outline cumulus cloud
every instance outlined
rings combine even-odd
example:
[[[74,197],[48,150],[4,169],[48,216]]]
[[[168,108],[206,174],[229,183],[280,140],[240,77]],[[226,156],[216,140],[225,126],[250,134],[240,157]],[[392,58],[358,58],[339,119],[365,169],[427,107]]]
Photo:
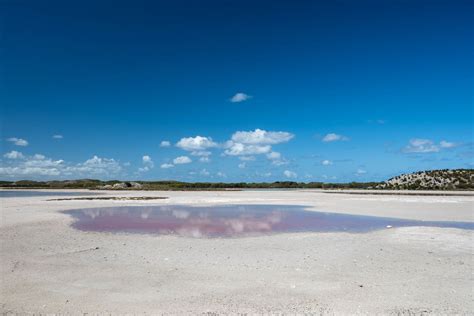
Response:
[[[154,162],[152,160],[150,156],[146,155],[145,154],[142,158],[142,160],[143,164],[148,166],[152,167],[154,166]]]
[[[230,99],[231,102],[236,103],[245,101],[253,97],[251,97],[251,96],[241,92],[237,93]]]
[[[360,176],[365,174],[368,172],[365,170],[360,168],[356,170],[355,174],[356,176]]]
[[[271,151],[271,146],[269,145],[248,145],[240,143],[238,143],[228,142],[227,146],[229,147],[223,152],[227,155],[231,156],[235,156],[244,155],[244,156],[253,155],[263,154],[267,153]]]
[[[138,169],[139,172],[146,172],[153,168],[154,168],[154,163],[151,158],[150,156],[146,155],[145,154],[142,158],[142,162],[144,166],[144,167]]]
[[[272,160],[279,159],[281,158],[281,154],[278,152],[271,152],[266,155],[268,159]]]
[[[12,160],[12,162],[0,168],[0,176],[15,177],[25,176],[29,177],[42,176],[61,176],[59,177],[82,176],[91,177],[98,176],[102,176],[106,177],[110,175],[115,175],[122,171],[122,168],[119,162],[113,159],[103,158],[96,156],[94,156],[82,163],[74,164],[67,163],[63,160],[54,160],[38,153],[32,156],[25,156],[20,160]]]
[[[238,164],[238,168],[242,169],[246,168],[246,162],[243,162]]]
[[[410,139],[408,145],[403,148],[401,152],[408,153],[434,153],[438,152],[442,150],[446,150],[454,148],[460,144],[458,144],[444,140],[440,141],[438,145],[433,141],[429,139],[414,138]]]
[[[11,142],[16,145],[19,146],[26,146],[28,145],[28,141],[20,138],[14,137],[10,137],[12,138],[8,138],[7,141]]]
[[[250,144],[257,145],[272,145],[287,142],[292,139],[294,135],[288,132],[278,131],[267,131],[259,129],[255,129],[254,131],[238,131],[233,134],[231,140],[236,143]]]
[[[43,155],[39,154],[36,154],[31,157],[27,158],[23,163],[24,166],[29,167],[50,168],[55,168],[60,167],[64,165],[64,161],[62,160],[53,160],[49,158],[47,158]]]
[[[443,148],[453,148],[457,146],[457,144],[452,142],[447,142],[449,141],[442,140],[440,143],[440,147]]]
[[[268,154],[272,155],[272,146],[276,144],[287,142],[295,136],[291,133],[279,131],[267,131],[259,129],[252,131],[238,131],[233,134],[230,140],[226,142],[224,146],[226,149],[224,152],[225,155],[234,156],[244,156],[249,157],[253,155]],[[244,161],[246,158],[242,158]],[[276,155],[279,153],[273,154]]]
[[[283,173],[285,177],[290,178],[295,178],[297,177],[297,173],[294,172],[289,170],[285,170]]]
[[[160,168],[164,169],[173,168],[174,166],[173,164],[165,163],[163,164],[161,164]]]
[[[100,175],[104,176],[117,174],[123,170],[119,162],[114,159],[110,158],[102,158],[95,155],[93,157],[87,160],[83,163],[81,163],[66,169],[66,172],[70,174],[93,175]]]
[[[20,152],[14,150],[8,153],[6,153],[3,155],[5,158],[12,159],[23,159],[24,157],[24,155]]]
[[[204,151],[209,148],[216,147],[217,147],[217,143],[216,143],[209,137],[195,136],[197,137],[193,137],[183,138],[175,145],[178,147],[184,150],[189,151]]]
[[[161,147],[170,147],[171,145],[170,141],[169,141],[163,140],[165,141],[161,141],[160,146]]]
[[[345,136],[333,133],[327,133],[322,139],[323,142],[328,142],[341,141],[345,141],[349,140],[349,138]]]
[[[333,162],[329,160],[325,160],[321,161],[321,164],[325,166],[328,166],[333,164]]]
[[[273,165],[279,166],[283,165],[288,164],[288,161],[282,157],[280,153],[274,151],[267,154],[266,155],[269,160],[271,160]]]
[[[180,156],[176,158],[173,161],[173,162],[175,165],[178,164],[187,164],[192,162],[192,161],[189,157],[185,156]]]
[[[432,140],[426,139],[415,138],[410,140],[408,145],[403,149],[403,152],[408,153],[428,153],[439,152],[440,149],[437,145],[436,146]]]
[[[220,171],[216,173],[217,178],[218,177],[222,177],[223,178],[227,177],[225,173]]]
[[[7,177],[16,177],[25,176],[29,177],[42,176],[57,176],[61,175],[60,169],[52,168],[29,167],[15,166],[17,167],[0,167],[0,175]]]
[[[57,135],[53,135],[52,138],[55,139],[63,139],[63,136],[59,134],[55,134]]]

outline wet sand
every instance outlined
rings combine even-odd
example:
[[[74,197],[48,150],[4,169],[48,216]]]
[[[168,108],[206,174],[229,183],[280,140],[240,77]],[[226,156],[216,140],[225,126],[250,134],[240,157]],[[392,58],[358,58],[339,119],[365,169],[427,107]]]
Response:
[[[116,191],[103,193],[112,196],[136,197],[141,196],[165,196],[164,200],[90,200],[46,201],[56,196],[19,197],[1,198],[0,263],[2,273],[0,303],[2,313],[167,313],[176,314],[219,313],[288,313],[345,314],[349,313],[372,314],[470,314],[474,308],[473,253],[474,231],[449,228],[416,227],[394,228],[367,233],[290,233],[255,237],[202,239],[140,234],[84,232],[71,228],[72,218],[61,211],[81,208],[146,205],[281,204],[308,206],[309,210],[433,221],[474,221],[474,196],[389,196],[338,194],[326,194],[319,191],[300,191],[164,192]]]

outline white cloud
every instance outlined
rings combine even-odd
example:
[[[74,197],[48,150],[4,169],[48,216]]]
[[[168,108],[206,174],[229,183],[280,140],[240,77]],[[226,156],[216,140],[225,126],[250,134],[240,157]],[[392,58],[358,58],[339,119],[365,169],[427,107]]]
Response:
[[[123,170],[119,163],[115,160],[111,158],[102,158],[95,155],[92,158],[87,160],[83,163],[78,164],[74,166],[66,168],[65,172],[71,174],[90,175],[94,176],[95,175],[100,175],[107,176],[112,174],[117,174]]]
[[[24,157],[22,153],[14,150],[8,153],[4,153],[6,154],[2,155],[6,158],[11,159],[23,159]]]
[[[190,155],[197,156],[204,156],[206,157],[211,155],[212,153],[208,151],[194,151],[190,153],[192,154]]]
[[[58,176],[61,174],[60,170],[53,168],[28,167],[23,167],[0,167],[0,175],[8,177],[31,176]]]
[[[281,154],[278,152],[271,152],[266,155],[268,159],[273,160],[279,159],[281,158]]]
[[[332,180],[336,180],[338,178],[335,176],[329,176],[324,174],[324,175],[321,176],[322,179],[328,180],[328,179]]]
[[[271,152],[266,155],[269,160],[271,160],[273,165],[279,166],[288,164],[288,162],[286,159],[282,158],[280,153],[278,152],[272,151],[274,152]]]
[[[403,148],[401,152],[408,153],[435,153],[445,149],[449,149],[457,147],[459,144],[454,143],[443,140],[437,144],[433,141],[429,139],[412,138],[414,139],[410,139],[408,145]]]
[[[263,154],[267,153],[271,151],[271,146],[269,145],[248,145],[240,143],[238,143],[228,142],[227,144],[228,148],[223,152],[227,155],[234,156],[245,155],[243,156],[254,155]]]
[[[272,173],[271,172],[267,172],[261,173],[263,172],[256,171],[255,174],[255,176],[260,177],[268,177],[272,176]]]
[[[175,158],[173,161],[174,164],[187,164],[192,162],[192,161],[189,157],[185,156],[182,156]]]
[[[147,166],[152,168],[154,167],[154,163],[151,158],[150,156],[146,155],[145,154],[142,158],[142,160],[143,164]]]
[[[341,141],[345,141],[349,140],[349,138],[345,136],[333,133],[327,133],[322,139],[323,142],[328,142]]]
[[[295,136],[291,133],[278,131],[279,132],[271,131],[267,131],[259,129],[255,129],[254,131],[237,131],[232,135],[231,140],[227,141],[224,145],[225,150],[223,154],[231,156],[245,156],[248,158],[241,158],[241,160],[248,160],[255,158],[251,155],[268,154],[272,151],[272,145],[273,145],[289,141]]]
[[[287,160],[283,159],[279,160],[272,160],[272,165],[279,166],[286,165],[290,163]]]
[[[122,171],[122,168],[119,163],[113,159],[103,158],[96,156],[94,156],[82,163],[74,164],[68,164],[63,160],[54,160],[43,155],[39,154],[34,154],[36,155],[25,157],[19,161],[15,159],[15,163],[10,163],[6,166],[0,168],[0,175],[4,176],[13,177],[28,176],[26,177],[45,176],[77,177],[87,176],[85,177],[103,176],[107,177],[111,175],[115,175]]]
[[[209,163],[211,161],[209,157],[205,156],[203,156],[199,158],[199,161],[205,163]]]
[[[165,163],[163,164],[161,164],[160,168],[164,169],[173,168],[174,166],[173,164]]]
[[[176,145],[178,147],[184,150],[189,151],[203,151],[209,148],[216,147],[217,147],[217,143],[213,142],[212,138],[208,137],[197,136],[195,137],[182,138]]]
[[[244,161],[254,161],[257,159],[253,156],[241,156],[240,155],[239,160]]]
[[[219,172],[216,173],[216,176],[224,178],[227,177],[225,173],[219,171]]]
[[[322,165],[327,166],[331,165],[334,163],[332,161],[328,160],[323,160],[321,163]]]
[[[160,147],[170,147],[171,145],[170,141],[164,141],[166,140],[162,141],[161,140]]]
[[[288,178],[295,178],[297,177],[297,173],[294,172],[289,170],[286,170],[282,173]]]
[[[428,139],[423,139],[415,138],[410,140],[408,145],[403,149],[403,152],[408,153],[428,153],[439,152],[440,148],[436,145],[435,146],[434,142]]]
[[[457,146],[457,144],[452,142],[447,142],[449,141],[442,140],[440,143],[440,147],[443,148],[453,148]]]
[[[358,168],[355,174],[359,176],[362,175],[366,174],[367,172],[366,170],[362,169],[359,168],[359,170]]]
[[[26,146],[28,145],[28,141],[20,138],[12,137],[13,138],[8,138],[7,141],[11,142],[18,146]]]
[[[294,135],[288,132],[276,131],[278,132],[272,131],[267,131],[259,129],[255,129],[254,131],[238,131],[233,134],[231,140],[236,143],[250,144],[257,145],[272,145],[287,142],[292,139]]]
[[[58,134],[54,135],[51,137],[54,139],[63,139],[63,136]]]
[[[49,168],[61,168],[65,165],[63,160],[53,160],[49,158],[46,158],[44,155],[38,154],[33,155],[35,156],[29,157],[23,162],[23,166],[28,167]]]
[[[246,164],[247,163],[243,162],[238,164],[238,168],[242,169],[246,168]]]
[[[230,99],[231,102],[236,103],[248,100],[248,99],[252,98],[251,96],[241,92],[237,93]]]
[[[150,156],[146,155],[145,154],[142,158],[142,162],[144,166],[144,167],[138,169],[139,172],[146,172],[153,168],[154,168],[154,163],[151,158]]]

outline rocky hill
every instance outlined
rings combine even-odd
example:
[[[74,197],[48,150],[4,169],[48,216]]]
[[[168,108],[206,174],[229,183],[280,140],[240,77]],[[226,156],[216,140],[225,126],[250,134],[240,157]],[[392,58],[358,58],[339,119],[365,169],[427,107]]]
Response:
[[[417,190],[474,190],[474,169],[444,169],[440,170],[423,171],[407,174],[403,174],[392,178],[375,187],[379,189],[398,189],[402,190],[406,189]]]

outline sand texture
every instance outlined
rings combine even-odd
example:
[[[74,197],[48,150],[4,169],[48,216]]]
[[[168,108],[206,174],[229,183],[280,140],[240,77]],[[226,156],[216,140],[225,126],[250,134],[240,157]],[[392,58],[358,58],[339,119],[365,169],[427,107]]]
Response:
[[[474,309],[473,255],[474,239],[473,231],[447,228],[417,227],[395,228],[360,234],[346,233],[289,233],[257,237],[200,239],[139,234],[81,232],[70,227],[73,218],[60,212],[65,210],[106,206],[149,205],[277,204],[306,205],[310,210],[436,221],[474,221],[474,196],[393,196],[338,194],[327,194],[316,190],[290,191],[186,192],[155,192],[125,191],[103,192],[107,195],[127,197],[152,196],[169,197],[162,200],[76,200],[47,201],[61,196],[1,198],[0,256],[1,276],[0,311],[4,313],[150,314],[250,313],[371,314],[415,315],[420,314],[471,314]]]

